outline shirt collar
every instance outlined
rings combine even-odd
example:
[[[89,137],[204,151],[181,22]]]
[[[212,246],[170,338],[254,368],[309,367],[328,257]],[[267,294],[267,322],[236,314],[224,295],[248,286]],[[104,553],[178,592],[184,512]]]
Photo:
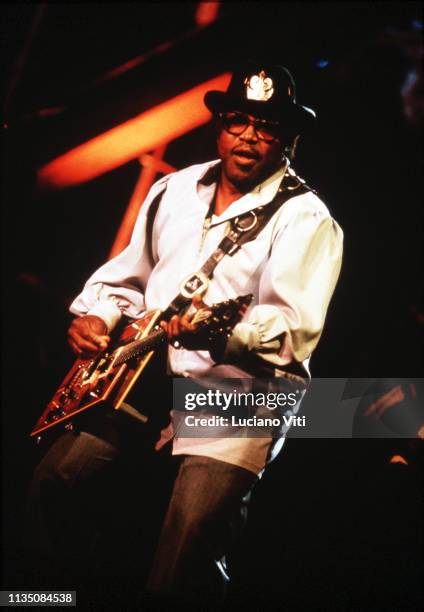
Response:
[[[267,204],[273,200],[279,187],[289,163],[283,165],[272,175],[252,189],[251,191],[232,203],[220,216],[213,215],[211,225],[216,225],[242,214],[259,206]],[[210,205],[214,194],[219,176],[221,160],[215,160],[205,170],[198,180],[197,190],[200,198],[205,204]]]

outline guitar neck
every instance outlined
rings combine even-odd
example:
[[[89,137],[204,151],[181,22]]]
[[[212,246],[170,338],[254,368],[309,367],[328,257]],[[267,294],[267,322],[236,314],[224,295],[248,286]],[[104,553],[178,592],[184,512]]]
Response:
[[[160,328],[154,330],[145,337],[131,342],[120,350],[117,357],[114,362],[115,367],[116,366],[120,365],[135,357],[153,350],[166,341],[167,337],[166,332]]]

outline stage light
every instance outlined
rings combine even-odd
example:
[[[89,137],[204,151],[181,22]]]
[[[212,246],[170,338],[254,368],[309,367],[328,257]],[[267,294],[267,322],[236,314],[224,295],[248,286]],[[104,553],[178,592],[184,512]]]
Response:
[[[405,459],[405,458],[400,455],[393,455],[390,460],[390,464],[399,464],[408,465],[408,463]]]
[[[196,23],[198,26],[203,27],[210,25],[212,23],[217,19],[220,7],[221,2],[199,2],[197,6],[195,17]]]
[[[43,188],[62,188],[79,184],[91,180],[128,162],[162,146],[209,121],[212,116],[203,103],[204,94],[211,89],[225,90],[231,77],[230,73],[224,73],[150,109],[149,110],[98,136],[53,160],[38,171],[38,185]]]
[[[316,66],[319,68],[324,68],[328,66],[330,62],[326,59],[321,59],[316,62]]]

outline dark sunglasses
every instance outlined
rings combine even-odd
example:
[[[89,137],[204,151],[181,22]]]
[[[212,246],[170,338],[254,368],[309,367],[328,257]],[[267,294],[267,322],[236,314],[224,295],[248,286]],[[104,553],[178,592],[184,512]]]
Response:
[[[281,125],[277,122],[272,122],[258,118],[251,120],[246,114],[238,112],[228,112],[219,114],[223,128],[229,133],[233,135],[240,135],[247,129],[249,125],[252,125],[259,139],[268,142],[272,142],[280,137]]]

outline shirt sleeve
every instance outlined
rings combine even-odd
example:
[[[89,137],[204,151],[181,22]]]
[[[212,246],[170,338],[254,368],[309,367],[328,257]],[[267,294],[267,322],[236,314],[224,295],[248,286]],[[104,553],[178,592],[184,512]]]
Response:
[[[342,255],[343,234],[341,228],[328,214],[308,210],[295,215],[284,227],[279,230],[273,242],[270,257],[261,277],[259,289],[259,304],[252,309],[246,320],[237,325],[226,346],[224,357],[225,361],[240,360],[244,354],[251,352],[277,367],[302,362],[309,357],[316,346],[321,335],[328,306],[340,272]]]
[[[99,268],[87,281],[82,291],[73,302],[69,308],[72,313],[79,316],[89,314],[98,316],[104,320],[110,332],[115,326],[123,314],[132,318],[138,318],[145,309],[144,293],[148,278],[152,270],[152,263],[148,257],[146,229],[148,212],[153,201],[159,194],[165,190],[169,174],[154,184],[142,206],[137,219],[129,245],[118,255]]]

